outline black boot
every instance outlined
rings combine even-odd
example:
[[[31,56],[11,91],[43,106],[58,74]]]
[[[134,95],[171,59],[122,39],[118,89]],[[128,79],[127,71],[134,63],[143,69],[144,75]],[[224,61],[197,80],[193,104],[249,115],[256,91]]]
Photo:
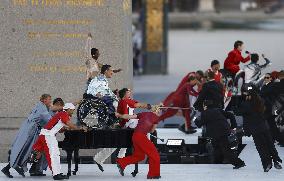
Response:
[[[9,178],[13,178],[13,177],[10,173],[9,169],[11,168],[9,163],[8,165],[1,170],[3,174],[7,176]]]
[[[96,163],[101,172],[104,172],[104,170],[101,164],[100,164],[95,161],[95,165]]]
[[[147,179],[160,179],[162,177],[160,176],[152,176],[154,177],[147,176]]]
[[[266,168],[265,167],[264,172],[270,172],[268,171],[272,168],[272,164],[268,164]]]
[[[25,177],[25,176],[23,168],[19,167],[16,167],[15,169],[18,173],[20,175],[23,177]]]
[[[61,172],[61,174],[58,174],[54,176],[53,177],[54,180],[58,180],[69,179],[69,176],[65,175],[64,176]]]
[[[238,165],[236,165],[232,168],[234,169],[238,169],[246,166],[246,164],[244,162]]]
[[[184,124],[180,126],[179,126],[178,130],[180,130],[180,131],[185,133],[186,134],[192,134],[198,131],[196,131],[196,130],[190,127],[191,128],[188,128],[187,132],[185,129],[185,124]]]
[[[45,176],[47,175],[42,173],[44,172],[40,171],[39,170],[39,166],[41,166],[37,163],[33,163],[29,171],[31,177],[32,176]]]
[[[274,162],[274,167],[277,169],[282,169],[282,167],[278,162]]]
[[[117,162],[117,166],[119,170],[120,175],[123,176],[124,176],[124,171],[118,163]]]

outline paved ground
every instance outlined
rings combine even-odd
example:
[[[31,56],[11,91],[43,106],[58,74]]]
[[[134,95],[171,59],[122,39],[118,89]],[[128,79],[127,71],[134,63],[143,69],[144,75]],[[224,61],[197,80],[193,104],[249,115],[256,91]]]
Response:
[[[233,181],[238,181],[242,180],[251,181],[276,181],[284,179],[284,174],[283,170],[276,170],[274,167],[269,173],[264,173],[261,166],[260,159],[256,150],[253,143],[252,138],[244,137],[243,142],[247,145],[241,153],[240,158],[245,161],[247,166],[239,170],[233,170],[231,165],[219,164],[181,164],[177,165],[171,164],[161,164],[161,172],[162,180],[169,181],[180,181],[184,180],[197,181],[218,181],[222,180]],[[96,165],[92,164],[79,164],[79,170],[78,175],[70,178],[70,180],[118,180],[146,180],[146,177],[148,169],[148,165],[144,164],[139,164],[139,173],[135,179],[131,177],[130,173],[133,171],[133,166],[127,167],[124,178],[120,176],[115,164],[105,164],[103,173],[99,171]],[[28,176],[25,178],[18,176],[13,170],[12,173],[15,177],[13,180],[27,180],[25,181],[40,180],[44,181],[47,180],[52,180],[50,171],[47,172],[48,176],[43,178],[32,178]],[[284,148],[277,147],[279,154],[282,159],[284,158]],[[0,172],[0,181],[4,181],[8,179]],[[62,168],[62,172],[66,173],[67,169],[67,165],[64,164]],[[0,164],[1,169],[5,164]],[[188,137],[196,137],[192,135]]]

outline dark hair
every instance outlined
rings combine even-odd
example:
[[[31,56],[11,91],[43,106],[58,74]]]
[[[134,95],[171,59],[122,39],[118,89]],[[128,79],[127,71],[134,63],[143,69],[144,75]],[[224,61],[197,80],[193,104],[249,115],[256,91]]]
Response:
[[[61,106],[64,106],[64,102],[62,98],[57,98],[53,100],[53,105],[58,104]]]
[[[259,55],[257,53],[253,53],[252,55],[251,53],[251,62],[256,63],[257,63],[259,59]]]
[[[117,95],[119,90],[117,89],[116,89],[112,91],[115,95]]]
[[[120,99],[124,99],[123,98],[128,90],[130,90],[128,88],[124,88],[120,90],[119,90],[118,94],[119,94]]]
[[[215,73],[212,71],[208,71],[207,73],[207,77],[210,81],[210,79],[214,79],[215,77]]]
[[[219,64],[221,63],[217,60],[213,60],[212,62],[211,60],[211,67],[215,65]]]
[[[102,66],[101,69],[101,74],[103,74],[108,70],[110,70],[108,69],[112,66],[110,65],[106,64]]]
[[[196,70],[196,74],[198,74],[202,77],[204,77],[204,72],[202,70],[198,70],[197,72]]]
[[[246,92],[247,96],[251,96],[251,98],[250,100],[252,104],[252,108],[254,112],[260,113],[264,113],[265,109],[266,109],[264,103],[262,99],[259,95],[259,90],[255,85],[251,83],[246,83],[248,84],[244,84],[241,89],[242,89],[242,93]]]
[[[243,45],[243,42],[239,40],[237,40],[234,44],[234,48],[236,49],[240,46]]]
[[[40,101],[42,101],[52,96],[48,94],[43,94],[42,96],[41,94]]]
[[[194,76],[189,76],[188,81],[189,82],[193,80],[196,80],[196,77]]]
[[[214,104],[213,100],[204,100],[203,103],[203,105],[209,107],[207,108],[211,108]]]
[[[252,94],[251,95],[251,99],[253,107],[253,111],[260,113],[264,113],[266,108],[265,107],[264,103],[260,96],[256,93]]]
[[[91,55],[97,54],[95,53],[98,51],[100,51],[96,48],[92,48],[91,51]]]

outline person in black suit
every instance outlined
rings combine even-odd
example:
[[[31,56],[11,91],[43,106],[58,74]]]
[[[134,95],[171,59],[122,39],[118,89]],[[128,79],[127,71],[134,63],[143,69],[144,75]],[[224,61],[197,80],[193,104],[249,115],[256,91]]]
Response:
[[[224,107],[223,85],[220,83],[215,81],[215,73],[209,71],[207,76],[208,78],[208,82],[204,83],[204,84],[200,93],[194,105],[194,108],[201,112],[203,109],[203,104],[204,100],[212,100],[213,102],[213,103],[212,107],[216,108],[220,108],[223,109]]]
[[[252,84],[245,84],[242,88],[243,101],[242,102],[239,110],[243,118],[243,124],[244,132],[246,136],[252,136],[257,150],[261,159],[262,164],[264,172],[268,172],[272,167],[272,160],[274,163],[274,167],[277,169],[282,169],[282,166],[279,164],[283,162],[280,158],[272,140],[271,134],[270,134],[268,125],[265,118],[264,114],[265,110],[265,106],[263,101],[257,93],[257,88]]]
[[[278,89],[276,88],[277,84],[272,82],[272,78],[270,73],[266,73],[264,79],[264,84],[261,89],[260,94],[260,95],[264,101],[266,109],[265,110],[265,114],[264,114],[269,126],[271,135],[273,139],[273,141],[276,141],[281,142],[280,131],[277,127],[275,120],[275,118],[276,116],[272,114],[272,107],[274,103],[274,102],[277,98],[277,93]]]
[[[201,119],[196,119],[195,123],[198,127],[205,126],[206,130],[205,136],[213,138],[212,139],[212,143],[214,150],[214,163],[222,163],[222,156],[228,160],[233,166],[234,164],[234,169],[238,169],[245,166],[245,162],[241,160],[233,150],[231,150],[230,144],[228,138],[231,132],[231,129],[235,129],[237,126],[235,118],[223,110],[219,108],[215,108],[215,107],[212,100],[205,100],[203,109],[204,109],[201,114]],[[227,120],[227,118],[229,117],[231,125]],[[221,161],[220,158],[220,154],[221,156]]]

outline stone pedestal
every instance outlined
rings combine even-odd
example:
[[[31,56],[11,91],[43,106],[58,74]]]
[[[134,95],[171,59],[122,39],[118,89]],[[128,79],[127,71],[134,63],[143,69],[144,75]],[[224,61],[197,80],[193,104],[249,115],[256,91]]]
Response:
[[[92,33],[92,46],[98,48],[101,54],[99,62],[112,65],[115,68],[122,68],[124,71],[114,75],[110,82],[112,88],[132,87],[132,46],[131,27],[132,21],[131,17],[132,11],[131,9],[132,5],[131,0],[18,0],[0,1],[0,55],[1,59],[0,64],[0,97],[1,101],[0,108],[0,121],[1,139],[5,140],[5,144],[1,142],[0,147],[4,145],[9,145],[15,133],[14,127],[19,127],[21,123],[28,115],[33,107],[39,100],[40,95],[44,93],[52,94],[52,98],[62,97],[65,102],[81,99],[84,92],[86,83],[85,51],[86,41],[89,33]],[[2,134],[2,130],[8,133],[11,126],[13,127],[13,135],[7,134]]]

